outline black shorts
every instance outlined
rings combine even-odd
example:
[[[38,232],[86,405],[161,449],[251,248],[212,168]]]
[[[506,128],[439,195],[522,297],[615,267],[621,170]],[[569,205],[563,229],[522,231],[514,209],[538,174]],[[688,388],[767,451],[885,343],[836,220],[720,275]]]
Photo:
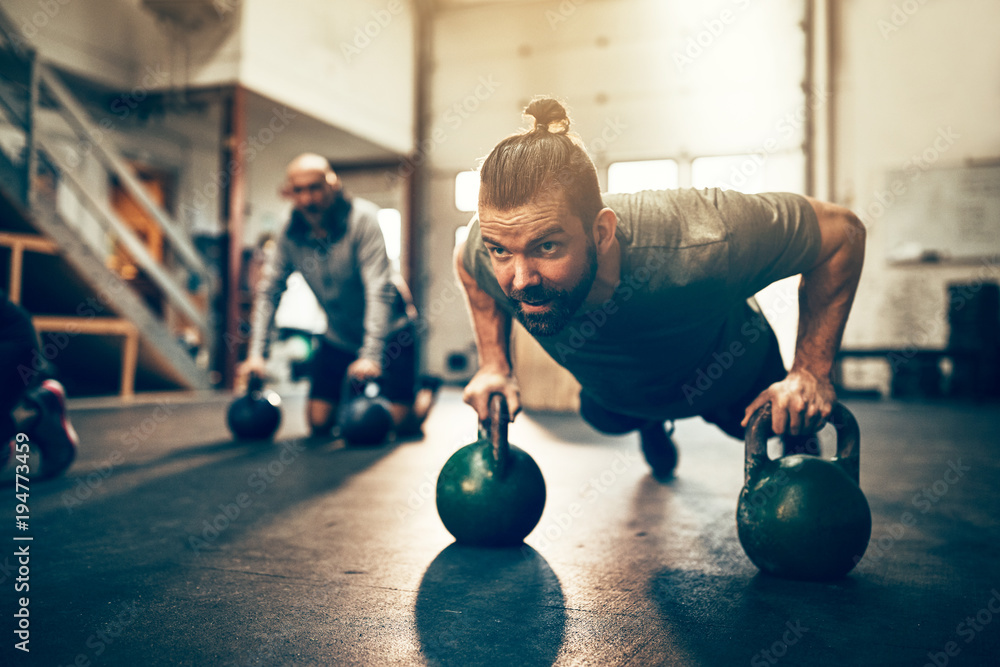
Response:
[[[383,375],[378,380],[381,395],[392,403],[412,404],[416,394],[417,342],[413,326],[407,326],[387,337],[382,362]],[[341,400],[348,366],[357,359],[357,355],[332,345],[325,338],[319,337],[319,343],[310,362],[311,384],[309,398],[337,404]]]
[[[763,391],[772,384],[785,378],[787,374],[781,356],[778,342],[772,330],[768,326],[766,334],[769,338],[766,355],[761,371],[749,389],[739,398],[729,405],[714,409],[701,415],[705,421],[715,424],[726,433],[734,438],[743,439],[745,429],[741,424],[747,406]],[[617,413],[604,408],[587,395],[585,391],[580,392],[580,413],[585,421],[600,432],[613,435],[621,435],[638,429],[649,422],[645,419]]]

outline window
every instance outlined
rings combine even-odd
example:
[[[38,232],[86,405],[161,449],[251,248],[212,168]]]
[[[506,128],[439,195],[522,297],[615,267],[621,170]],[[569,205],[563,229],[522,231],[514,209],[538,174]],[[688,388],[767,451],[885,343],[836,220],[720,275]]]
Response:
[[[400,262],[402,238],[402,226],[400,210],[387,208],[379,210],[378,215],[378,221],[382,231],[390,263],[395,271],[400,271]]]
[[[479,174],[475,171],[467,171],[456,174],[455,183],[455,204],[458,210],[468,212],[476,211],[478,206],[479,186]]]
[[[703,157],[696,158],[692,163],[692,188],[718,188],[735,190],[745,193],[759,193],[764,191],[765,173],[764,165],[766,157],[762,154],[744,154],[738,155]]]
[[[456,228],[455,233],[455,247],[465,242],[468,237],[469,231],[468,225],[463,225]]]
[[[659,190],[679,187],[678,164],[674,159],[634,161],[612,163],[608,169],[608,193],[629,193],[650,189]]]

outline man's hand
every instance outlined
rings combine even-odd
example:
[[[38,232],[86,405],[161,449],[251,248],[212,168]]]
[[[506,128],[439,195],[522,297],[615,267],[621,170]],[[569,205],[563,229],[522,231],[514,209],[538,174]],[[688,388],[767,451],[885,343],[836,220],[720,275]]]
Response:
[[[370,359],[362,357],[357,359],[349,365],[346,372],[349,378],[358,382],[364,382],[379,378],[382,374],[382,368],[380,364]]]
[[[463,400],[475,409],[480,421],[486,421],[489,416],[489,399],[492,394],[499,393],[505,396],[512,422],[520,410],[519,388],[515,379],[510,375],[486,368],[481,368],[473,377],[464,389]]]
[[[247,387],[248,382],[250,375],[256,375],[262,378],[266,375],[266,364],[264,358],[260,356],[251,356],[237,366],[235,375],[234,386],[234,391],[241,394],[245,392]]]
[[[819,430],[824,424],[831,411],[836,398],[836,394],[829,379],[816,377],[807,371],[792,369],[784,380],[773,384],[764,391],[747,407],[742,424],[745,427],[756,410],[768,402],[772,404],[772,430],[777,435],[784,433],[787,425],[789,434],[796,435],[812,433]]]

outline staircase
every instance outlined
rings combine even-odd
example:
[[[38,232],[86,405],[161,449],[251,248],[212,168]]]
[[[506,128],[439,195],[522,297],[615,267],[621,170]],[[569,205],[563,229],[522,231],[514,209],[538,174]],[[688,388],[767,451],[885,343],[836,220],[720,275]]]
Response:
[[[137,390],[210,389],[216,334],[212,311],[216,280],[186,233],[151,196],[136,173],[51,66],[24,41],[0,7],[0,286],[30,313],[39,335],[41,358],[29,374],[48,362],[55,366],[71,394],[117,394],[130,398]],[[96,182],[117,184],[152,228],[143,234],[114,210],[106,188],[94,187],[94,164],[104,172]],[[79,154],[66,150],[66,136],[88,156],[84,175]],[[150,230],[157,240],[156,248],[149,246]]]

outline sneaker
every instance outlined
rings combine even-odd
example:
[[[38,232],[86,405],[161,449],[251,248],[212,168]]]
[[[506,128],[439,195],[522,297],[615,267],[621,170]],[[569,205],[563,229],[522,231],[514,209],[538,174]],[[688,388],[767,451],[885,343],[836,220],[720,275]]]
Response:
[[[643,454],[655,477],[662,480],[672,477],[678,461],[678,454],[677,449],[671,437],[674,430],[674,423],[669,421],[669,428],[662,422],[651,422],[639,429],[641,447]]]
[[[45,479],[57,476],[64,472],[74,461],[79,439],[67,415],[65,399],[65,391],[59,381],[48,379],[35,389],[29,392],[27,399],[35,405],[38,413],[33,425],[28,431],[28,436],[41,452],[42,465],[39,477]]]

